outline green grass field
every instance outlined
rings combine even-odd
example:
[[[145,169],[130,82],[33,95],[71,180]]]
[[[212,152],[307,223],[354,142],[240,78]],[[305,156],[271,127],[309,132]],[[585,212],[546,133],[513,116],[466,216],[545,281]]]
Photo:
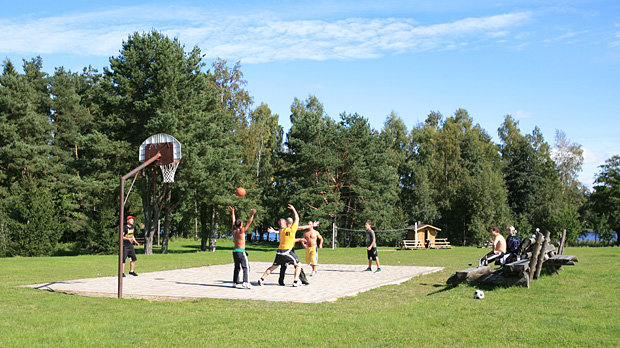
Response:
[[[0,259],[0,347],[230,347],[234,346],[403,347],[620,347],[620,248],[567,248],[565,254],[577,255],[579,262],[574,266],[565,266],[558,276],[541,275],[541,279],[532,282],[530,288],[484,288],[486,299],[473,300],[474,286],[446,287],[445,280],[456,271],[466,268],[487,250],[465,247],[457,247],[449,250],[428,250],[400,251],[384,248],[379,250],[380,262],[385,265],[444,266],[444,271],[415,278],[399,285],[386,286],[328,303],[309,304],[207,299],[161,302],[144,300],[86,297],[18,287],[22,285],[112,275],[116,274],[118,256],[77,256]],[[144,272],[231,263],[231,242],[218,240],[218,252],[198,252],[199,242],[178,240],[171,243],[169,255],[139,255],[136,272]],[[320,253],[320,263],[359,264],[361,269],[367,267],[363,248],[344,249],[323,249]],[[248,246],[251,261],[273,261],[275,247],[271,244],[252,244]]]

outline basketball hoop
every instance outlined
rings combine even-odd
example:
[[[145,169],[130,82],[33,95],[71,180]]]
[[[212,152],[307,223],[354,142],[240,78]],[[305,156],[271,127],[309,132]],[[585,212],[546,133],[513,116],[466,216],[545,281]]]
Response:
[[[163,182],[166,183],[173,183],[176,170],[180,162],[180,159],[169,164],[161,165],[160,166],[162,172],[163,178]]]
[[[159,153],[160,155],[159,159],[154,163],[160,166],[162,173],[164,183],[173,183],[175,174],[181,158],[181,143],[171,135],[161,133],[152,136],[145,140],[140,147],[139,156],[140,161],[143,162]]]

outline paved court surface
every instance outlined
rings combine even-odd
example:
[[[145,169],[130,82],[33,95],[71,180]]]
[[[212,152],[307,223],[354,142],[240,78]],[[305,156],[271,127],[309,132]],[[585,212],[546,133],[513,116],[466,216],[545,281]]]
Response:
[[[266,278],[264,286],[257,286],[256,282],[271,263],[261,262],[251,262],[250,282],[254,285],[253,289],[232,288],[233,264],[219,265],[146,273],[141,273],[136,277],[129,275],[123,280],[123,294],[125,298],[179,299],[196,298],[210,298],[279,301],[313,303],[332,301],[345,296],[351,296],[364,291],[390,284],[399,284],[414,277],[440,271],[443,267],[397,266],[383,266],[381,273],[365,272],[365,265],[344,265],[330,264],[320,265],[318,274],[311,277],[307,272],[310,285],[301,287],[292,287],[293,267],[288,267],[285,286],[277,285],[279,269]],[[116,297],[118,288],[117,277],[103,277],[73,280],[51,283],[28,285],[32,288],[74,293],[93,296],[103,296]],[[304,266],[305,271],[309,270],[309,266]]]

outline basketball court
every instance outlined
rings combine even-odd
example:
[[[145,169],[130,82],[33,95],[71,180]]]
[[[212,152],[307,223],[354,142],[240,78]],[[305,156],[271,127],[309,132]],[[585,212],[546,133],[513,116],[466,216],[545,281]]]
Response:
[[[208,266],[184,269],[144,273],[134,276],[121,277],[123,263],[125,214],[124,207],[139,172],[151,164],[159,165],[162,171],[163,183],[170,184],[174,182],[174,176],[181,157],[181,143],[171,135],[160,133],[152,136],[145,140],[140,147],[139,154],[140,165],[121,177],[120,193],[119,252],[118,274],[114,276],[72,280],[30,285],[32,288],[44,290],[78,294],[86,296],[95,296],[137,298],[156,300],[176,300],[204,298],[279,301],[315,303],[335,300],[386,285],[402,283],[414,277],[440,271],[442,267],[398,266],[383,266],[381,272],[366,272],[366,265],[320,265],[318,274],[309,278],[310,285],[299,287],[292,287],[294,267],[289,267],[284,287],[278,284],[279,274],[272,274],[265,281],[264,286],[258,286],[256,282],[272,263],[258,262],[250,264],[251,270],[250,279],[253,289],[233,288],[232,283],[233,264]],[[133,175],[133,179],[125,196],[125,181],[131,179]],[[246,194],[238,191],[239,197]]]
[[[146,273],[141,273],[136,277],[128,275],[123,281],[124,287],[123,292],[125,298],[139,298],[155,300],[177,300],[201,298],[278,301],[309,303],[333,301],[346,296],[353,296],[359,293],[390,284],[399,284],[415,277],[440,271],[444,267],[400,266],[383,266],[380,273],[365,271],[366,265],[348,265],[330,264],[320,265],[318,274],[309,278],[310,285],[299,287],[292,287],[294,267],[288,267],[285,286],[278,285],[279,269],[266,278],[264,286],[257,286],[256,282],[271,263],[261,262],[251,262],[250,280],[254,289],[232,288],[233,264],[219,265]],[[28,287],[44,290],[72,293],[88,296],[117,297],[117,276],[103,277],[63,281],[59,282],[29,285]],[[305,266],[305,271],[309,274],[309,267]]]

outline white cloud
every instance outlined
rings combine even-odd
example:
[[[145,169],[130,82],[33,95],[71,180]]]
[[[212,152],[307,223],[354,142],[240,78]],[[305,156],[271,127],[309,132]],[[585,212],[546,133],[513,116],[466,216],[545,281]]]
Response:
[[[583,151],[584,163],[596,163],[597,161],[597,157],[595,153],[586,148],[583,148]]]
[[[513,116],[518,119],[531,118],[533,117],[533,114],[530,112],[523,110],[518,110],[513,113]]]
[[[218,57],[241,60],[247,63],[287,59],[312,59],[316,60],[373,58],[386,54],[451,49],[467,46],[468,42],[506,36],[509,28],[527,23],[532,16],[531,12],[518,12],[478,18],[467,18],[448,23],[421,25],[413,19],[391,18],[350,18],[338,20],[298,20],[290,21],[279,19],[272,13],[259,13],[248,16],[220,16],[199,8],[159,7],[150,6],[125,8],[63,16],[12,21],[0,20],[0,53],[21,54],[52,54],[56,53],[92,56],[110,56],[116,54],[130,34],[155,29],[173,37],[177,37],[190,48],[197,44],[208,58]]]

